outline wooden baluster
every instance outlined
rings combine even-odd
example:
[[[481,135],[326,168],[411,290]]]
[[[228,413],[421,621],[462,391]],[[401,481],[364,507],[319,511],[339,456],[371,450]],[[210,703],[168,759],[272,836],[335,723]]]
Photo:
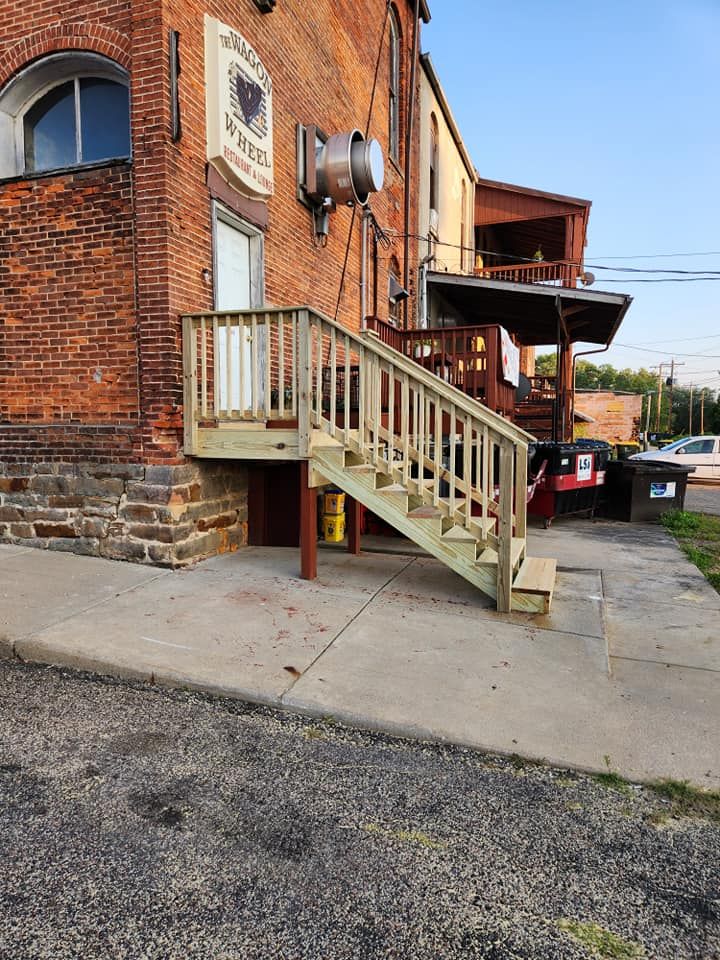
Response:
[[[374,434],[374,456],[373,460],[376,466],[379,464],[380,454],[380,427],[381,423],[382,375],[379,358],[373,354],[372,374],[373,378],[374,402],[374,420],[373,424]]]
[[[433,459],[434,463],[433,504],[438,507],[440,496],[440,484],[442,468],[442,420],[443,416],[442,403],[440,396],[436,394],[434,404],[434,455]]]
[[[425,452],[426,410],[426,401],[424,384],[420,384],[416,391],[418,414],[416,441],[416,449],[418,452],[418,482],[421,494],[423,489],[424,463]]]
[[[512,599],[512,581],[513,577],[512,560],[512,505],[514,487],[513,480],[513,444],[504,438],[500,440],[499,500],[500,512],[499,516],[497,586],[497,608],[499,612],[510,612]]]
[[[246,323],[247,317],[241,314],[239,318],[238,336],[239,342],[238,348],[239,354],[239,361],[238,365],[239,373],[239,382],[238,386],[239,396],[238,403],[240,416],[244,417],[249,413],[245,404],[246,388],[248,382],[247,375],[247,358],[246,358],[248,339],[248,329]]]
[[[484,426],[482,432],[482,461],[481,484],[481,512],[482,520],[485,521],[488,516],[488,502],[491,472],[492,452],[488,427]]]
[[[278,374],[277,381],[278,403],[278,419],[283,420],[285,416],[285,335],[284,315],[281,311],[278,316]]]
[[[450,516],[453,521],[455,520],[456,499],[456,444],[455,440],[456,426],[456,411],[455,404],[451,403],[450,408],[449,443],[450,443],[449,458],[450,488],[449,494],[450,508]]]
[[[258,400],[259,386],[258,369],[257,316],[254,311],[251,315],[251,402],[252,418],[258,420]]]
[[[367,376],[365,350],[364,346],[360,346],[358,359],[359,363],[358,386],[359,393],[358,404],[358,434],[360,450],[361,455],[365,455],[367,444],[365,433],[366,425],[366,404],[368,403],[369,393],[367,389]]]
[[[395,381],[394,366],[388,363],[388,436],[387,459],[389,470],[392,471],[392,464],[394,460],[394,442],[395,420]]]
[[[232,321],[230,316],[226,315],[224,318],[225,340],[225,362],[226,384],[225,408],[224,413],[225,417],[230,417],[232,412]]]
[[[349,445],[350,432],[351,400],[351,355],[350,340],[347,334],[344,337],[344,396],[343,401],[344,413],[343,422],[344,428],[344,443],[346,447]]]
[[[207,339],[206,318],[204,315],[200,321],[200,333],[201,339],[200,343],[201,361],[201,414],[204,420],[208,416],[207,407]]]
[[[220,365],[219,342],[219,325],[217,316],[213,316],[212,320],[213,336],[213,364],[214,368],[213,393],[213,400],[214,416],[217,418],[220,414]]]
[[[472,509],[472,429],[471,418],[469,414],[465,414],[464,419],[463,442],[463,479],[464,483],[466,500],[465,513],[465,527],[469,528],[471,523]]]
[[[415,452],[419,449],[419,436],[418,432],[419,428],[419,392],[417,388],[412,390],[413,403],[412,404],[412,447]]]
[[[196,451],[197,439],[197,332],[191,317],[182,317],[183,333],[184,401],[183,418],[184,438],[183,442],[185,454],[192,455]]]
[[[323,399],[324,395],[322,369],[323,341],[322,320],[315,320],[315,328],[317,336],[315,399],[316,406],[315,413],[315,424],[317,428],[321,427],[323,407]]]
[[[330,347],[329,354],[330,376],[330,408],[329,412],[330,430],[330,435],[334,437],[337,425],[337,355],[336,330],[334,326],[330,328]]]
[[[480,494],[481,505],[482,503],[482,436],[480,428],[476,425],[474,431],[475,459],[475,479],[472,488],[474,492]],[[481,506],[481,516],[484,518]],[[485,533],[485,528],[483,524],[483,533]]]
[[[307,457],[310,453],[310,439],[312,420],[312,329],[310,325],[309,314],[307,310],[298,311],[296,323],[297,335],[298,367],[298,390],[297,403],[299,452],[301,457]]]
[[[515,536],[519,538],[526,538],[527,501],[527,485],[528,453],[527,444],[517,443],[515,451]]]
[[[403,485],[407,487],[409,476],[410,455],[409,448],[409,415],[410,407],[409,384],[409,378],[407,373],[403,373],[402,377],[401,398],[401,433],[403,464],[402,469]]]
[[[271,389],[272,367],[272,331],[270,319],[270,315],[265,312],[265,326],[262,334],[263,348],[260,362],[264,391],[264,419],[270,419],[271,413]]]

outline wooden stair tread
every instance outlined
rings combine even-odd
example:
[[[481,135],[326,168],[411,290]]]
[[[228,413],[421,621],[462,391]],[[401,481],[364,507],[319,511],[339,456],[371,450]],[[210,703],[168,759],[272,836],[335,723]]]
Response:
[[[450,542],[457,541],[471,541],[476,542],[476,538],[470,531],[463,527],[458,525],[455,525],[442,535],[442,539]]]
[[[517,575],[513,583],[513,591],[517,591],[551,597],[555,586],[557,560],[549,558],[525,557],[522,562]]]
[[[484,565],[497,565],[498,561],[498,554],[495,548],[489,547],[484,549],[478,558],[477,563]],[[524,538],[513,538],[511,548],[511,559],[513,568],[518,561],[525,547],[525,542]]]
[[[407,516],[414,519],[441,519],[443,515],[439,510],[431,505],[423,505],[408,511]]]

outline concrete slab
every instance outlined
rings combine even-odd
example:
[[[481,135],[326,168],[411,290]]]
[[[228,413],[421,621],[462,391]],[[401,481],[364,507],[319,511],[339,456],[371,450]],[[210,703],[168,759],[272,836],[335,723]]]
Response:
[[[283,698],[284,705],[312,712],[330,712],[353,722],[366,723],[508,752],[520,752],[566,763],[602,763],[603,748],[583,753],[590,730],[600,719],[595,689],[608,685],[604,640],[488,620],[479,621],[443,611],[441,616],[429,616],[427,609],[402,611],[399,605],[376,601],[332,645]],[[578,739],[587,726],[589,731],[578,746]]]
[[[334,596],[368,600],[413,559],[405,555],[384,555],[363,554],[357,556],[329,551],[318,551],[318,575],[312,586],[318,591]],[[231,554],[227,554],[204,561],[187,572],[216,579],[218,575],[232,579],[241,576],[264,577],[278,584],[288,582],[307,583],[300,579],[300,556],[298,548],[287,548],[250,547]]]
[[[281,700],[285,706],[313,714],[331,714],[352,723],[545,759],[554,764],[603,770],[608,756],[612,768],[631,778],[650,779],[669,775],[707,784],[720,776],[718,748],[720,729],[720,685],[714,675],[620,661],[612,680],[605,673],[604,643],[580,636],[483,621],[483,634],[472,628],[466,616],[444,617],[442,632],[429,625],[423,612],[407,612],[391,619],[373,605],[327,651]],[[693,702],[693,691],[701,690],[700,702]]]
[[[29,552],[32,548],[22,546],[14,544],[0,544],[0,563],[1,563],[19,554],[25,553]]]
[[[696,567],[689,563],[679,551],[669,564],[639,565],[632,569],[607,568],[603,570],[603,588],[606,599],[622,599],[634,602],[651,614],[653,605],[661,605],[666,612],[658,616],[656,626],[661,630],[668,607],[684,605],[706,608],[710,610],[720,610],[720,596]]]
[[[342,592],[287,576],[268,575],[268,564],[274,561],[273,571],[288,565],[292,551],[247,551],[165,577],[115,598],[114,602],[65,619],[16,644],[20,656],[65,665],[83,666],[89,659],[96,668],[111,665],[126,676],[155,677],[181,684],[234,693],[248,699],[273,703],[361,610],[379,587],[408,561],[391,556],[370,568],[370,558],[358,562],[344,583]],[[326,565],[324,574],[335,586],[345,564]]]
[[[139,585],[169,576],[168,572],[157,568],[33,549],[29,549],[9,557],[3,562],[0,580],[0,635],[13,639],[34,632],[105,601]]]
[[[492,600],[482,594],[459,576],[435,559],[418,558],[412,565],[405,568],[381,593],[379,599],[405,608],[426,609],[433,615],[451,614],[531,626],[535,629],[580,633],[599,638],[604,638],[601,577],[599,571],[571,571],[558,573],[551,614],[547,615],[515,613],[507,615],[498,613]]]
[[[659,524],[632,524],[603,520],[581,520],[568,518],[559,520],[548,530],[539,529],[536,524],[529,528],[527,549],[528,555],[556,558],[561,568],[597,569],[602,568],[623,569],[637,565],[671,560],[679,553],[676,544]]]
[[[633,601],[614,599],[607,601],[606,610],[609,650],[611,656],[691,667],[696,669],[720,671],[720,608],[709,609],[687,602],[655,607],[647,603],[639,604]],[[720,686],[720,677],[716,680]]]

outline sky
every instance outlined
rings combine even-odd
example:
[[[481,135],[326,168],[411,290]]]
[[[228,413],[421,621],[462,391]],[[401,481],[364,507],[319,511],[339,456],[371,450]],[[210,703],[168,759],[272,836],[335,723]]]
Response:
[[[615,340],[643,350],[616,345],[591,361],[636,369],[676,358],[678,382],[720,389],[720,0],[611,0],[586,5],[566,0],[491,2],[484,0],[429,0],[433,20],[423,28],[423,50],[430,53],[468,150],[482,177],[592,200],[585,262],[604,266],[718,271],[718,280],[651,283],[629,282],[632,275],[596,269],[593,289],[629,293],[635,298]],[[678,256],[708,252],[707,256]]]

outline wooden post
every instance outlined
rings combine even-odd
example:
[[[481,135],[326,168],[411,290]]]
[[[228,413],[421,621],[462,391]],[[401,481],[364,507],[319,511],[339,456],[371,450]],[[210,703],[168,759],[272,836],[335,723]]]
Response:
[[[515,448],[516,452],[515,477],[515,536],[519,538],[526,538],[527,506],[528,449],[526,444],[518,443]]]
[[[317,576],[317,491],[309,485],[310,469],[308,461],[301,461],[300,468],[300,524],[301,578],[308,580],[315,580]]]
[[[297,411],[298,423],[299,452],[301,457],[307,457],[310,453],[310,439],[312,416],[312,363],[311,330],[308,310],[298,310],[296,331],[297,335],[298,377],[298,407]]]
[[[503,438],[499,446],[500,452],[499,486],[500,514],[498,520],[498,545],[497,590],[497,611],[506,614],[511,611],[513,570],[512,566],[512,523],[514,486],[513,481],[513,444]]]
[[[354,555],[359,555],[361,551],[361,521],[362,507],[360,503],[352,497],[346,496],[347,535],[348,539],[348,552]]]
[[[191,317],[183,317],[182,321],[183,333],[183,362],[184,384],[183,417],[184,436],[183,449],[185,455],[192,455],[196,453],[197,439],[197,355],[196,332]],[[201,374],[205,375],[204,369]]]

